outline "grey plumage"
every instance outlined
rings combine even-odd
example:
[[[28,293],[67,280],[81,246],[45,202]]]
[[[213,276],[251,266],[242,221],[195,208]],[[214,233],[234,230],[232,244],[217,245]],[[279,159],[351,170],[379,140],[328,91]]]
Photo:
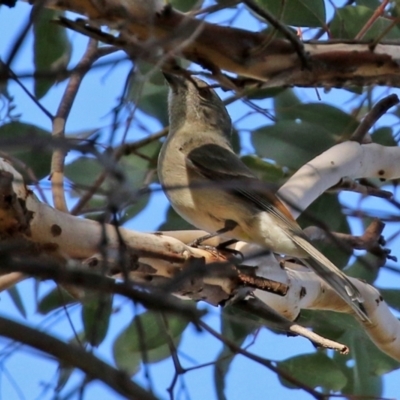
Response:
[[[234,228],[223,236],[260,244],[274,252],[296,257],[301,259],[325,281],[347,302],[362,321],[369,321],[368,317],[362,305],[362,296],[349,278],[313,246],[281,201],[264,183],[260,181],[232,150],[230,140],[232,126],[230,118],[222,101],[206,83],[196,78],[186,79],[167,74],[166,78],[170,86],[169,101],[170,131],[160,153],[158,165],[159,179],[174,209],[185,219],[198,228],[214,233],[223,228],[228,221],[234,222]]]

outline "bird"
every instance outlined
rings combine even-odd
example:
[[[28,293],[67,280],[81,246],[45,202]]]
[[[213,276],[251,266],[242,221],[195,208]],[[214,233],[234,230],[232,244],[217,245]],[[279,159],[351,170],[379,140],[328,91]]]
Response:
[[[266,248],[272,252],[298,258],[328,284],[351,308],[362,322],[370,321],[363,304],[363,299],[359,291],[346,275],[318,250],[313,246],[308,238],[279,197],[252,172],[235,153],[231,145],[232,122],[224,103],[212,88],[204,81],[196,77],[163,73],[169,86],[168,100],[169,132],[161,148],[158,160],[158,176],[163,189],[171,205],[180,216],[194,226],[207,232],[220,234],[224,237],[257,244]]]

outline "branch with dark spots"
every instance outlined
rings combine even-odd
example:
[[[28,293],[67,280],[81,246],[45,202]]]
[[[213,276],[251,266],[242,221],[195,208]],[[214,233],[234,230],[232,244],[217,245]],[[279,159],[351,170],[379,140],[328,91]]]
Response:
[[[136,56],[157,65],[175,55],[171,49],[179,48],[179,55],[193,62],[201,61],[204,66],[212,66],[216,78],[223,70],[248,78],[263,82],[263,87],[293,86],[312,87],[340,87],[348,85],[364,86],[374,84],[386,84],[392,86],[400,86],[400,50],[398,44],[378,42],[372,53],[367,41],[335,41],[301,42],[292,32],[289,40],[273,38],[262,33],[215,25],[179,12],[171,8],[166,12],[161,12],[154,19],[154,13],[150,12],[144,18],[139,16],[135,7],[143,3],[134,2],[124,3],[106,1],[105,6],[96,8],[92,3],[64,0],[62,4],[56,1],[51,6],[85,14],[89,19],[85,22],[88,26],[92,19],[100,19],[115,29],[116,24],[121,27],[121,35],[117,38],[93,32],[71,25],[72,28],[81,29],[81,33],[90,36],[97,35],[98,39],[123,49],[128,53]],[[245,2],[254,6],[254,1]],[[121,12],[125,7],[124,18]],[[185,46],[179,47],[183,42]]]
[[[13,189],[12,184],[14,177],[10,172],[4,171],[0,171],[0,233],[9,235],[16,232],[22,232],[29,235],[29,226],[26,214]]]
[[[81,267],[70,267],[64,266],[54,258],[46,257],[41,258],[37,257],[24,257],[23,261],[20,257],[14,257],[11,255],[17,251],[17,244],[13,249],[10,245],[6,252],[1,248],[0,257],[1,261],[0,270],[8,273],[13,272],[19,272],[42,279],[51,279],[58,283],[72,285],[82,288],[98,291],[102,293],[111,293],[121,295],[135,302],[139,302],[147,308],[167,312],[176,313],[196,324],[203,313],[191,305],[184,302],[169,294],[164,291],[154,289],[150,292],[142,290],[139,285],[134,286],[133,284],[125,282],[118,282],[111,278],[99,275],[98,273],[86,270]]]

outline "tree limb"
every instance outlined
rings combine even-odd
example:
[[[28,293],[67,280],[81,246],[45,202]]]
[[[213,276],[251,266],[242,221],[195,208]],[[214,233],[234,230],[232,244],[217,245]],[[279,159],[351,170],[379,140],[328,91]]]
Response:
[[[76,346],[71,344],[67,344],[56,338],[38,330],[0,316],[0,335],[20,342],[51,355],[68,364],[73,365],[86,373],[91,380],[96,379],[100,380],[118,393],[127,398],[141,400],[158,400],[155,396],[145,390],[133,382],[127,374],[112,367],[91,354]]]

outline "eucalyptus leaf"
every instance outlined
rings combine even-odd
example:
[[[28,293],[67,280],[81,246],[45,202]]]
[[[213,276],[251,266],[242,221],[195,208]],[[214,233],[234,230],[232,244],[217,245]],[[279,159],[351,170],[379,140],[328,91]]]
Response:
[[[104,339],[108,331],[111,313],[112,311],[112,295],[101,294],[101,295],[95,294],[88,299],[84,301],[82,309],[82,320],[85,332],[85,337],[88,343],[95,347],[99,346]]]
[[[33,22],[34,40],[34,57],[35,73],[42,73],[47,72],[49,74],[65,70],[70,60],[71,54],[71,46],[65,28],[51,21],[64,14],[62,12],[42,8]],[[35,79],[34,91],[35,95],[38,99],[42,98],[47,92],[57,81],[56,77],[46,78],[38,76]]]
[[[9,295],[15,306],[20,313],[25,319],[27,316],[26,310],[21,296],[17,286],[15,286],[8,289],[7,292]]]
[[[174,209],[170,206],[169,205],[166,215],[166,220],[156,229],[160,231],[177,230],[190,230],[197,229],[194,227],[176,213]]]
[[[298,219],[299,224],[304,228],[310,225],[319,225],[315,222],[323,222],[324,225],[328,227],[330,231],[350,234],[351,232],[347,218],[343,213],[341,203],[339,202],[338,195],[329,193],[330,194],[324,194],[314,201]],[[341,248],[340,243],[335,243],[321,244],[317,242],[312,244],[322,252],[340,269],[344,268],[348,264],[351,254],[342,246]],[[308,215],[312,216],[312,219],[308,218]]]
[[[45,145],[51,140],[51,136],[50,132],[31,124],[14,121],[0,126],[0,146],[2,151],[14,157],[25,164],[26,168],[31,168],[38,180],[47,175],[50,171],[51,157],[52,153]],[[31,179],[27,170],[16,163],[14,166],[23,176],[26,183],[31,183]]]
[[[143,353],[147,362],[157,362],[170,356],[170,350],[166,351],[169,338],[176,341],[188,325],[188,321],[179,316],[173,315],[165,315],[164,318],[166,319],[168,328],[166,330],[162,315],[158,313],[147,311],[135,317],[132,321],[118,336],[113,345],[113,354],[116,365],[121,369],[130,374],[136,373],[139,367],[140,361],[143,361]]]
[[[77,302],[77,300],[73,297],[65,290],[61,286],[57,286],[41,298],[37,306],[37,312],[44,315],[48,314],[48,313],[57,309]]]
[[[133,74],[132,73],[128,86],[128,91],[127,98],[135,104],[143,112],[159,120],[162,126],[167,126],[169,121],[168,117],[167,100],[168,89],[160,72],[156,72],[151,75],[152,79],[150,80],[147,76],[138,72]],[[156,78],[156,80],[157,84],[153,83]]]
[[[299,122],[291,120],[278,121],[276,124],[262,127],[253,132],[251,138],[257,154],[262,157],[273,160],[279,165],[284,166],[296,170],[310,160],[331,147],[335,144],[334,138],[326,128],[322,128],[310,122]]]
[[[333,19],[330,25],[330,33],[334,39],[354,39],[360,31],[371,18],[374,14],[375,10],[365,6],[347,6],[345,7],[337,8]],[[388,32],[381,38],[382,34],[391,26],[392,22],[389,18],[377,17],[372,25],[367,31],[363,37],[363,40],[373,40],[378,38],[382,39],[400,39],[400,29],[396,26],[392,26],[389,32]]]
[[[288,25],[307,27],[313,28],[322,27],[325,23],[326,17],[325,2],[322,0],[314,0],[311,2],[308,0],[287,0],[283,1],[269,0],[256,0],[257,4],[266,9],[282,22]]]
[[[321,387],[328,390],[338,391],[345,387],[348,380],[338,364],[331,358],[321,352],[317,352],[312,354],[306,354],[293,357],[277,363],[277,367],[283,370],[304,384],[312,388]],[[298,388],[280,376],[279,377],[281,383],[287,387],[292,388]]]
[[[389,289],[385,288],[387,289],[379,289],[380,293],[387,304],[395,310],[400,312],[400,289]]]

